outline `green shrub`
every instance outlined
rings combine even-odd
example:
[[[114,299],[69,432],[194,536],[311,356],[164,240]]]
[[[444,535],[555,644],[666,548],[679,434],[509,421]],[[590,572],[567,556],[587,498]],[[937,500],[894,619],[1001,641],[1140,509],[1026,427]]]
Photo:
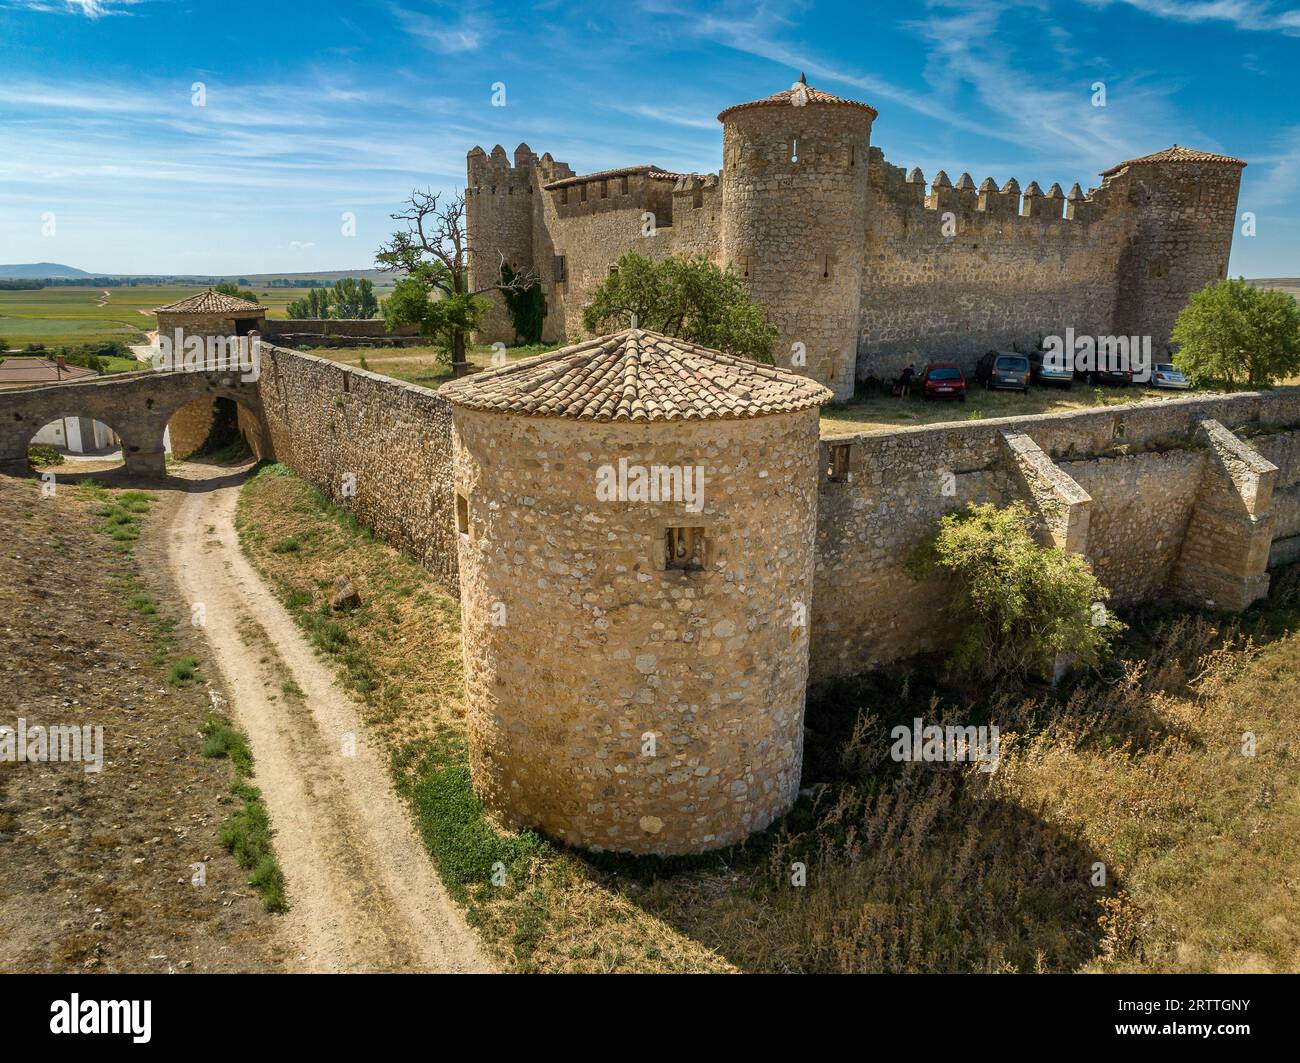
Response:
[[[951,595],[947,608],[957,638],[948,659],[952,674],[991,679],[1003,677],[1018,679],[1050,673],[1058,654],[1068,655],[1076,666],[1096,666],[1107,656],[1110,639],[1125,627],[1104,605],[1109,596],[1081,555],[1035,542],[1033,521],[1025,504],[1017,502],[1000,509],[991,504],[971,504],[966,511],[943,517],[936,534],[918,547],[908,562],[914,577],[938,577],[947,584]]]
[[[28,447],[28,461],[34,467],[41,467],[59,465],[63,464],[65,460],[64,455],[52,446],[37,444]]]

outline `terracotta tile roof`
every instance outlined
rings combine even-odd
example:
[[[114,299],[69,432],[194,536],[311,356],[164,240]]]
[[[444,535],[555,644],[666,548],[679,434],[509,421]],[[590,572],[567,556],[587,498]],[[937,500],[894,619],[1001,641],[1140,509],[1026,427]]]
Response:
[[[739,110],[759,107],[796,105],[796,96],[802,97],[804,104],[826,104],[850,106],[868,111],[873,119],[879,115],[876,109],[864,103],[839,97],[825,91],[808,86],[802,73],[798,82],[792,87],[765,98],[728,107],[718,114],[717,118],[720,122],[728,115]]]
[[[746,418],[813,408],[832,397],[832,393],[812,379],[645,330],[631,329],[444,383],[438,392],[452,403],[477,410],[582,420],[638,422]]]
[[[261,304],[250,302],[215,291],[210,288],[205,291],[164,306],[155,308],[153,312],[180,313],[203,313],[207,314],[248,312],[269,309]]]
[[[38,357],[9,357],[0,362],[0,387],[23,384],[56,382],[62,380],[78,379],[98,375],[95,370],[83,367],[70,365],[60,368],[54,360]]]
[[[1117,173],[1127,167],[1135,165],[1171,162],[1205,163],[1222,163],[1243,167],[1247,165],[1244,161],[1225,155],[1199,151],[1174,144],[1169,148],[1141,157],[1125,161],[1100,172],[1100,176],[1109,176]]]
[[[653,165],[643,165],[609,170],[563,178],[549,183],[543,186],[544,190],[552,190],[594,181],[626,176],[644,175],[655,180],[678,180],[683,177],[696,175],[681,174],[664,171]]]

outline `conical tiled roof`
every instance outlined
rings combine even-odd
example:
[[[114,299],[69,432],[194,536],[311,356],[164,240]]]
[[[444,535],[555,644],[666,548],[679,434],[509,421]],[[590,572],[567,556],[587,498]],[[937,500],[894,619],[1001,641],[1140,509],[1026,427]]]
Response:
[[[266,306],[221,293],[210,288],[205,291],[164,306],[155,308],[153,312],[178,313],[234,313],[261,310],[268,310]]]
[[[860,108],[869,112],[873,119],[879,115],[876,109],[862,102],[846,99],[807,85],[805,77],[802,73],[798,82],[790,88],[765,98],[728,107],[718,114],[717,118],[720,122],[728,115],[739,110],[758,107],[821,104],[841,105]]]
[[[1247,164],[1243,161],[1226,155],[1199,151],[1175,144],[1167,149],[1120,163],[1100,172],[1100,176],[1110,176],[1129,166],[1175,162],[1202,163],[1220,163],[1234,165],[1244,168]]]
[[[833,394],[812,379],[642,329],[631,329],[444,383],[438,393],[454,404],[479,410],[590,421],[638,422],[748,418],[818,407]]]

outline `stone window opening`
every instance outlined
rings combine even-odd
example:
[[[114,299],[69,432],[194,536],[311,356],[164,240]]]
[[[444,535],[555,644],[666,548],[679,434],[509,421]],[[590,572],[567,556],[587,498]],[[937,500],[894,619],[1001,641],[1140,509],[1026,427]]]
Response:
[[[342,374],[343,391],[345,394],[350,393],[350,375],[346,370]]]
[[[830,256],[826,254],[821,254],[818,259],[819,265],[820,279],[826,281],[830,279],[831,273]]]
[[[587,202],[588,196],[588,186],[584,184],[580,186],[580,202],[583,203]]]
[[[560,201],[561,205],[567,205],[568,201],[568,187],[560,188]]]
[[[692,208],[694,209],[703,207],[703,188],[700,184],[694,187],[692,195]]]
[[[469,539],[469,521],[468,498],[463,492],[458,491],[456,495],[456,518],[458,534]]]
[[[556,284],[561,284],[567,282],[567,265],[565,255],[561,254],[554,255],[553,270],[553,278]]]
[[[620,195],[629,195],[629,177],[625,175],[620,178]]]
[[[829,458],[826,472],[828,482],[835,483],[842,483],[849,482],[851,476],[850,471],[851,444],[834,444],[829,447]]]
[[[739,275],[744,279],[750,278],[750,271],[749,258],[746,256],[738,259],[736,264]]]
[[[600,194],[599,198],[604,199],[608,198],[608,180],[602,180],[600,183]]]
[[[1167,277],[1168,265],[1167,261],[1163,255],[1158,255],[1151,259],[1149,266],[1150,277],[1159,279]]]
[[[664,566],[666,570],[689,571],[702,571],[705,566],[705,544],[704,527],[670,527],[665,529],[664,548]]]
[[[850,169],[854,168],[856,164],[856,144],[850,143],[848,147],[848,164]]]
[[[619,271],[618,263],[613,263],[608,266],[608,276],[617,276]]]

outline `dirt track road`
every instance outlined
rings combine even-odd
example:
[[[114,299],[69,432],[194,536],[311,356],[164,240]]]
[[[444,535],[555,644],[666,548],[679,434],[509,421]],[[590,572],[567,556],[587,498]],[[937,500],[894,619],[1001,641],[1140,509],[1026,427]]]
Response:
[[[234,520],[240,474],[192,480],[167,534],[171,575],[187,604],[202,602],[206,611],[205,631],[234,704],[220,706],[249,736],[255,759],[255,783],[263,791],[292,910],[283,918],[291,969],[315,972],[363,971],[488,971],[491,965],[436,877],[406,809],[392,790],[385,767],[368,742],[357,710],[239,549]],[[305,697],[283,696],[286,670]],[[209,475],[211,468],[190,466],[175,470],[182,476]],[[355,755],[343,755],[350,735],[355,735]]]

